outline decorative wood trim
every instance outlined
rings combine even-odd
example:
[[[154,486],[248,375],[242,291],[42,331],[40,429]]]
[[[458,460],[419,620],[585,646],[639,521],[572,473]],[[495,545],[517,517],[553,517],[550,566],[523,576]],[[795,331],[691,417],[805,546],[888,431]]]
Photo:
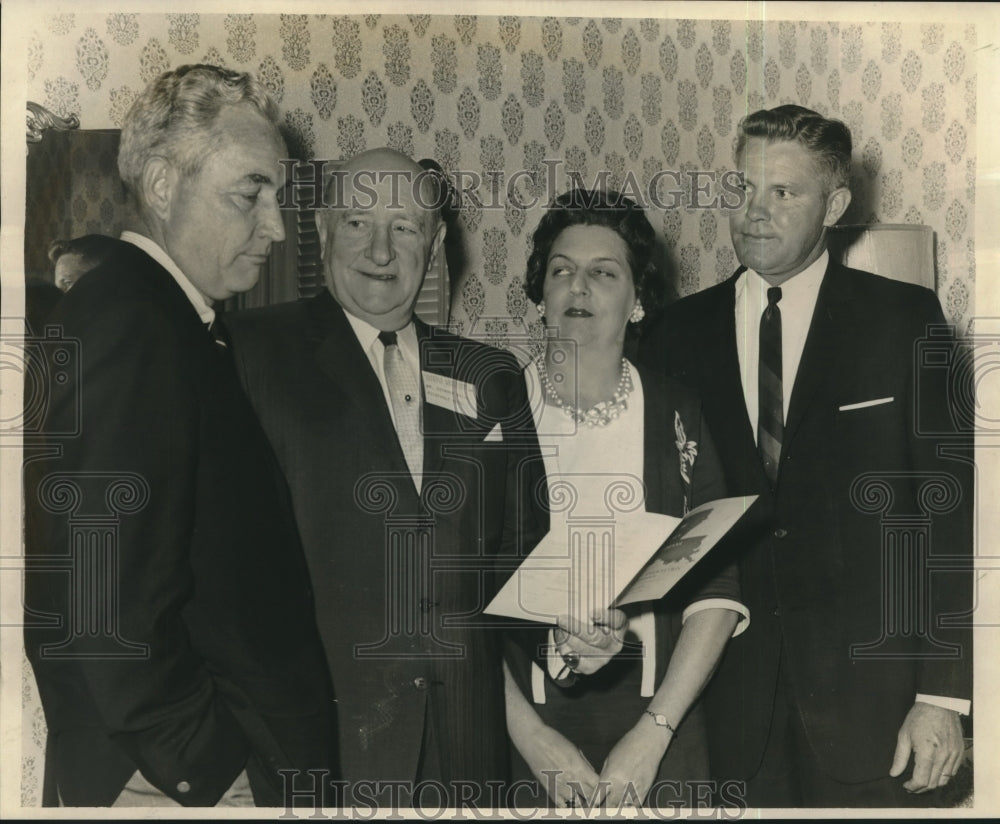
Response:
[[[65,118],[57,115],[41,105],[27,101],[26,139],[28,143],[36,143],[41,141],[47,129],[66,130],[78,129],[80,125],[79,117],[73,114]]]

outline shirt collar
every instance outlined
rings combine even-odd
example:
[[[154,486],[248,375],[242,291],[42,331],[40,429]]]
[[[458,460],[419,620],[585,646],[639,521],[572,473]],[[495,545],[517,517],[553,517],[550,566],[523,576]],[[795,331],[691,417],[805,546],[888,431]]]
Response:
[[[208,300],[191,282],[164,249],[149,237],[135,232],[126,230],[121,233],[120,237],[122,241],[130,243],[145,252],[170,273],[184,293],[204,324],[211,325],[215,318],[215,312]]]
[[[381,331],[366,321],[353,315],[345,309],[344,313],[363,349],[367,352],[373,352],[372,347]],[[415,359],[418,351],[418,344],[415,325],[412,320],[407,325],[396,331],[397,337],[397,343],[404,352]]]
[[[804,270],[783,282],[780,287],[782,291],[782,301],[794,301],[807,294],[817,292],[825,274],[829,263],[829,250],[824,250],[818,258]],[[755,271],[748,268],[738,285],[749,290],[749,294],[763,299],[771,285]]]

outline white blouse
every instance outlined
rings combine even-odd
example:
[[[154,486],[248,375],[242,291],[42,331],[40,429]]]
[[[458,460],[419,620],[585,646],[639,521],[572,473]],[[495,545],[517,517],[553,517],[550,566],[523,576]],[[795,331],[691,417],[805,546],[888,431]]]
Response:
[[[627,363],[633,387],[626,409],[606,427],[578,424],[560,408],[547,403],[537,364],[534,360],[525,369],[525,380],[545,466],[550,510],[550,529],[573,529],[572,522],[587,521],[585,528],[599,529],[602,523],[612,522],[618,513],[645,509],[644,458],[644,398],[641,378],[633,364]],[[640,694],[651,698],[655,692],[656,654],[656,628],[654,611],[645,610],[629,618],[628,629],[644,647]],[[749,614],[744,605],[728,599],[707,599],[690,605],[684,611],[682,621],[701,609],[723,607],[740,612],[741,616],[733,635],[739,635],[749,625]],[[532,662],[532,696],[535,703],[545,703],[545,680],[542,668]],[[554,679],[563,667],[563,661],[555,649],[553,634],[549,631],[548,672]]]
[[[628,367],[633,387],[626,409],[606,427],[578,424],[560,408],[547,404],[537,365],[533,360],[525,370],[526,383],[545,466],[550,508],[550,529],[570,529],[570,522],[582,519],[613,519],[617,511],[645,510],[645,487],[643,481],[644,431],[643,392],[639,374],[630,362]],[[643,645],[642,696],[651,698],[655,691],[655,619],[651,609],[630,617],[628,628]],[[532,663],[532,696],[535,703],[545,703],[544,674],[538,664]],[[550,630],[548,665],[551,677],[556,677],[564,663],[556,651]]]

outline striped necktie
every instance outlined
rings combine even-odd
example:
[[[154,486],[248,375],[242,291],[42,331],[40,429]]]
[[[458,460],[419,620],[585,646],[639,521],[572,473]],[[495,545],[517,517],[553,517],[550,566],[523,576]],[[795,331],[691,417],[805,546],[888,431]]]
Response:
[[[419,385],[411,369],[405,362],[397,341],[396,331],[381,331],[378,336],[384,347],[383,366],[390,397],[397,435],[403,451],[411,475],[418,491],[421,487],[424,446],[420,423],[421,409]]]
[[[770,287],[767,292],[768,304],[762,315],[760,325],[759,346],[758,393],[758,450],[763,461],[764,469],[772,487],[776,485],[781,451],[784,422],[782,372],[782,336],[781,313],[778,304],[783,294],[780,287]]]

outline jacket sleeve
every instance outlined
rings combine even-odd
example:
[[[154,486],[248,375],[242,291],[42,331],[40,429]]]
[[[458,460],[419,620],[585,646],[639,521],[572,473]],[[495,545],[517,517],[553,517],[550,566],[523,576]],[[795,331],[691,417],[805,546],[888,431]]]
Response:
[[[107,635],[80,636],[75,657],[53,658],[42,647],[53,634],[27,634],[29,657],[53,679],[78,685],[109,737],[118,743],[152,784],[183,805],[214,805],[243,767],[249,753],[242,731],[216,689],[209,669],[193,648],[184,621],[185,604],[195,585],[189,553],[199,490],[196,479],[199,456],[199,403],[181,353],[185,351],[175,326],[150,302],[124,300],[98,306],[89,314],[77,312],[65,335],[80,341],[80,379],[53,385],[47,431],[68,432],[78,408],[81,425],[77,436],[62,438],[62,456],[38,465],[39,486],[27,492],[39,533],[35,551],[54,554],[70,551],[70,516],[95,513],[91,507],[117,507],[117,542],[105,549],[118,557],[103,598],[117,618],[110,630],[140,656],[119,657],[107,645]],[[59,617],[65,637],[74,620],[71,588],[64,576],[38,571],[28,585],[36,606]],[[59,510],[41,488],[58,477],[81,496],[75,514]]]
[[[548,531],[548,519],[544,512],[547,498],[546,476],[523,374],[512,386],[511,425],[504,435],[507,445],[507,480],[503,530],[496,573],[495,592],[514,574],[518,565],[527,557]],[[531,661],[536,661],[546,671],[544,651],[551,625],[515,619],[498,618],[497,622],[504,627],[504,653],[515,679],[529,695],[527,681]]]
[[[690,609],[695,602],[713,600],[728,600],[742,607],[738,567],[731,538],[726,535],[688,575],[681,585]],[[695,431],[698,440],[697,447],[698,453],[691,471],[691,495],[690,508],[694,509],[704,503],[727,497],[727,491],[721,462],[712,437],[699,408],[691,417],[698,421],[698,427]]]
[[[968,699],[972,697],[972,613],[974,601],[974,507],[975,501],[973,423],[972,348],[950,335],[936,295],[923,289],[921,299],[913,313],[909,339],[917,342],[913,349],[914,365],[909,408],[915,410],[914,425],[908,430],[911,468],[915,478],[951,479],[946,483],[918,490],[917,497],[930,514],[931,570],[929,577],[930,623],[921,643],[924,649],[918,676],[918,693]]]

